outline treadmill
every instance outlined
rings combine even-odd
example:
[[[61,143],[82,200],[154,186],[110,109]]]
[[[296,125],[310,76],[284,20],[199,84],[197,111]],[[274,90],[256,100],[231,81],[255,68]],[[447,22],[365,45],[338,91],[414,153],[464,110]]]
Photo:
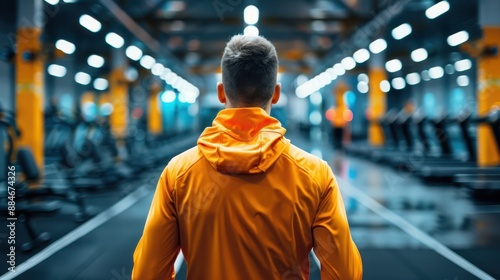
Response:
[[[412,145],[405,140],[408,140],[404,137],[402,138],[399,132],[402,128],[402,123],[409,117],[402,112],[395,114],[394,113],[386,115],[382,123],[383,125],[385,135],[389,135],[391,139],[390,138],[389,144],[385,148],[375,149],[371,149],[369,156],[372,161],[379,163],[387,163],[390,159],[403,154],[407,154],[412,147]]]
[[[493,174],[487,173],[480,173],[478,174],[456,174],[453,179],[455,184],[459,186],[462,186],[467,188],[475,193],[485,193],[492,194],[490,193],[500,194],[500,173]],[[497,150],[500,154],[500,110],[494,110],[486,117],[486,121],[489,125],[492,130],[495,140],[497,146]]]
[[[395,168],[399,170],[413,171],[417,172],[428,167],[448,165],[461,166],[467,167],[474,166],[476,159],[476,152],[474,148],[473,142],[468,132],[468,127],[470,119],[470,113],[464,111],[456,118],[448,118],[444,115],[432,121],[428,121],[424,117],[414,116],[413,121],[417,127],[417,134],[422,144],[422,150],[417,150],[411,153],[391,158],[391,165]],[[460,157],[454,154],[451,147],[450,138],[447,132],[446,127],[448,123],[457,123],[460,128],[461,135],[467,151],[466,156]],[[430,141],[425,132],[425,123],[429,122],[432,124],[435,137],[438,141],[440,147],[441,153],[437,153],[431,150]],[[409,145],[411,145],[412,137],[409,127],[409,119],[402,126],[402,130]]]
[[[420,169],[416,171],[416,174],[421,177],[422,180],[430,183],[439,181],[454,182],[455,175],[460,174],[475,176],[476,175],[487,176],[500,175],[500,166],[486,167],[480,167],[475,163],[470,166],[451,166],[427,165]],[[498,127],[499,123],[493,119],[499,113],[492,113],[491,120],[489,116],[486,121],[490,126],[494,132],[496,143],[500,149],[499,134]],[[484,120],[479,119],[478,122],[483,122]],[[470,183],[474,180],[469,180]]]

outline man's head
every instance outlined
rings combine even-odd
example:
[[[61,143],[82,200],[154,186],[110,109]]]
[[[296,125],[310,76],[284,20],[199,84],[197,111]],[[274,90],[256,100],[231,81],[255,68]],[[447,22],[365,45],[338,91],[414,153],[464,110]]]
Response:
[[[278,101],[280,92],[280,85],[276,83],[278,66],[278,59],[276,51],[273,45],[263,37],[257,36],[251,36],[237,35],[232,37],[226,46],[221,63],[222,71],[222,84],[218,84],[218,90],[219,100],[228,107],[260,107],[266,110],[270,110],[270,103],[274,104]]]

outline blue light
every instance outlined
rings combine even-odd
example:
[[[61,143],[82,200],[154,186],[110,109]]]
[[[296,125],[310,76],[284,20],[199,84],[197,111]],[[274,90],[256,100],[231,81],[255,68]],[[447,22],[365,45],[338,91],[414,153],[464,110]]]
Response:
[[[344,101],[347,105],[350,108],[354,107],[356,100],[356,95],[352,91],[348,91],[344,93]]]
[[[113,105],[109,103],[105,103],[101,105],[99,109],[100,112],[99,112],[101,116],[107,116],[111,115],[111,114],[113,110]]]
[[[73,96],[70,94],[67,93],[62,95],[59,101],[59,106],[61,109],[62,114],[66,117],[72,117],[73,113],[73,107],[74,105]]]
[[[85,121],[94,121],[96,117],[97,111],[97,107],[95,103],[91,102],[87,102],[82,105],[82,115]]]
[[[168,91],[163,92],[161,96],[161,101],[165,103],[171,103],[175,101],[176,100],[176,96],[175,92],[171,90],[166,90]]]
[[[428,92],[424,94],[423,99],[423,105],[426,116],[431,118],[435,117],[436,109],[436,102],[435,97],[433,93]]]
[[[465,106],[466,99],[464,90],[460,88],[456,88],[451,91],[450,105],[450,114],[454,115],[458,115],[459,113]]]

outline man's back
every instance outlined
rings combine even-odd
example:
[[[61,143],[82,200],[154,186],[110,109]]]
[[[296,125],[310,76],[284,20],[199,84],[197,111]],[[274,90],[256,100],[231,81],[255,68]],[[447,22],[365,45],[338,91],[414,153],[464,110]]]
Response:
[[[162,174],[148,219],[143,237],[136,250],[134,272],[138,279],[162,279],[172,274],[171,268],[180,247],[188,263],[188,279],[307,279],[309,274],[308,255],[312,247],[322,262],[322,279],[361,279],[361,259],[350,235],[341,196],[331,170],[325,162],[293,146],[283,136],[285,131],[276,120],[268,116],[260,108],[223,109],[214,122],[214,126],[205,130],[198,142],[198,146],[173,159]]]

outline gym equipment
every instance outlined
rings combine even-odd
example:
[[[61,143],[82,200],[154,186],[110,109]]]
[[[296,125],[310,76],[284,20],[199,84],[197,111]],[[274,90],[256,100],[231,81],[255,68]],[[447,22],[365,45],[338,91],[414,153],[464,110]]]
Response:
[[[472,174],[456,174],[453,179],[456,185],[465,187],[471,191],[475,195],[487,194],[499,196],[500,192],[500,173],[492,174],[488,171],[484,173]],[[483,121],[489,123],[496,141],[498,150],[500,151],[500,110],[496,110],[489,113],[485,119],[479,119],[479,121]]]
[[[417,134],[420,139],[422,149],[414,151],[403,156],[390,158],[391,165],[399,170],[404,170],[417,173],[421,170],[430,167],[448,165],[469,167],[474,165],[476,160],[476,152],[473,146],[471,138],[468,131],[471,116],[469,112],[464,110],[455,118],[446,118],[443,116],[431,122],[432,124],[434,135],[438,142],[440,147],[440,153],[434,153],[430,147],[430,141],[425,132],[424,123],[424,119],[418,118],[414,121],[417,126]],[[462,141],[464,142],[466,150],[465,156],[458,156],[452,151],[450,140],[451,138],[447,131],[447,124],[458,124]]]
[[[492,167],[479,167],[475,162],[467,166],[442,166],[436,166],[430,165],[422,167],[422,169],[416,171],[416,174],[421,177],[424,181],[428,182],[439,181],[453,181],[453,177],[457,174],[461,174],[476,175],[480,174],[483,175],[496,175],[500,174],[500,166]],[[483,122],[488,124],[492,130],[495,137],[495,141],[498,148],[500,149],[500,139],[498,130],[498,117],[496,112],[491,112],[487,118],[477,119],[475,121],[476,123]]]
[[[15,187],[16,193],[16,208],[15,213],[18,219],[25,227],[29,235],[30,240],[23,244],[20,248],[24,251],[29,251],[34,249],[38,246],[50,240],[50,236],[47,232],[39,233],[35,230],[32,218],[42,215],[54,215],[61,209],[57,201],[41,202],[31,202],[23,199],[22,192],[17,184],[12,186],[7,182],[8,166],[14,165],[12,154],[14,153],[15,147],[15,142],[12,135],[17,135],[19,133],[15,127],[14,117],[12,113],[0,109],[0,184],[1,188],[0,193],[0,216],[11,217],[8,208],[8,187]],[[18,174],[17,167],[14,175]],[[36,167],[34,160],[32,164]]]

